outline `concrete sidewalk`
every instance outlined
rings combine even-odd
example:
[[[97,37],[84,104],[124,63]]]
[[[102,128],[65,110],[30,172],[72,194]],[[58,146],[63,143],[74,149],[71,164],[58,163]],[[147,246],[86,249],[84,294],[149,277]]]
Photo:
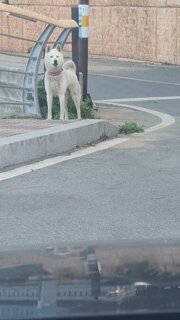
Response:
[[[118,136],[118,126],[126,121],[137,122],[141,125],[144,125],[145,128],[150,127],[161,121],[156,117],[144,112],[140,112],[130,109],[111,107],[107,107],[99,106],[98,110],[95,114],[98,119],[90,120],[77,120],[65,122],[54,120],[50,121],[33,119],[4,119],[0,120],[0,169],[3,170],[8,167],[11,167],[30,162],[72,151],[79,147],[82,147],[92,143],[96,143],[103,139],[112,138]]]

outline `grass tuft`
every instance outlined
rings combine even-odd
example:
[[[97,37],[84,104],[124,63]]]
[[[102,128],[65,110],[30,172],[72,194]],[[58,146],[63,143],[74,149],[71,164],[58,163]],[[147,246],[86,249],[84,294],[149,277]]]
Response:
[[[144,132],[144,130],[143,126],[141,126],[134,122],[125,122],[125,124],[123,124],[123,125],[119,127],[119,133],[122,134],[126,134],[126,135],[135,133],[139,133]]]

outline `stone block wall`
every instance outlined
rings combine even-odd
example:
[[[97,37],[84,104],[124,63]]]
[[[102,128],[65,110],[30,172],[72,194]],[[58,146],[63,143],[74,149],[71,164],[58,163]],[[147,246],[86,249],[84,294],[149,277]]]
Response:
[[[90,0],[90,18],[89,41],[89,53],[104,56],[124,58],[176,64],[180,64],[180,0]],[[71,12],[71,6],[78,4],[78,0],[10,0],[10,4],[19,6],[23,8],[35,11],[57,19],[70,18]],[[0,33],[9,33],[22,36],[28,38],[35,39],[44,25],[40,23],[27,22],[20,19],[11,17],[7,18],[6,14],[0,14]],[[10,40],[4,37],[0,37],[0,46],[4,50],[27,51],[30,45],[27,41],[20,41]],[[57,29],[53,38],[55,39],[59,31]]]

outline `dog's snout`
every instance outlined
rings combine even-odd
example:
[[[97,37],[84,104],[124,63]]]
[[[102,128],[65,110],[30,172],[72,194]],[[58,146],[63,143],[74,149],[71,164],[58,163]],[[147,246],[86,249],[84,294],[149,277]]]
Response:
[[[54,59],[54,65],[56,66],[58,63],[57,59]]]

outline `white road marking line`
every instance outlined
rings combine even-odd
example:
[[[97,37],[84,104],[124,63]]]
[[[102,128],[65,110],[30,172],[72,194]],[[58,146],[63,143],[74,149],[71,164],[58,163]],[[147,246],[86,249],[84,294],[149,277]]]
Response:
[[[151,83],[166,85],[180,86],[180,83],[172,82],[158,81],[157,79],[157,81],[139,78],[127,77],[120,76],[116,75],[105,74],[97,73],[90,73],[90,75],[92,75],[106,77],[118,79],[135,81]]]
[[[173,100],[179,100],[180,98],[180,96],[169,96],[165,97],[166,96],[162,97],[152,97],[136,98],[132,98],[116,99],[111,99],[112,102],[135,102],[152,101],[156,101]],[[109,99],[105,100],[102,101],[106,102],[107,101],[108,103]],[[97,102],[101,102],[102,100],[100,100],[95,101]]]
[[[94,146],[89,147],[76,151],[69,155],[65,156],[59,156],[52,158],[47,159],[37,162],[4,172],[0,173],[0,182],[8,179],[17,177],[41,169],[60,163],[74,159],[89,155],[97,152],[106,150],[126,141],[130,140],[130,137],[124,138],[117,138],[100,143]],[[166,127],[173,124],[176,120],[174,118],[167,114],[152,110],[140,107],[128,105],[124,105],[116,103],[113,103],[113,100],[106,101],[102,100],[99,102],[109,105],[120,106],[124,108],[128,108],[149,113],[161,118],[161,123],[157,125],[147,129],[143,133],[139,133],[138,136],[158,130]]]
[[[143,134],[148,133],[162,129],[170,125],[173,125],[175,122],[175,118],[168,114],[153,110],[137,106],[133,106],[125,104],[118,103],[118,99],[117,102],[113,102],[114,100],[102,100],[100,101],[95,101],[95,103],[99,103],[107,105],[113,105],[117,107],[121,107],[135,110],[148,113],[158,117],[161,119],[161,123],[152,127],[145,129],[144,133],[141,134]]]

